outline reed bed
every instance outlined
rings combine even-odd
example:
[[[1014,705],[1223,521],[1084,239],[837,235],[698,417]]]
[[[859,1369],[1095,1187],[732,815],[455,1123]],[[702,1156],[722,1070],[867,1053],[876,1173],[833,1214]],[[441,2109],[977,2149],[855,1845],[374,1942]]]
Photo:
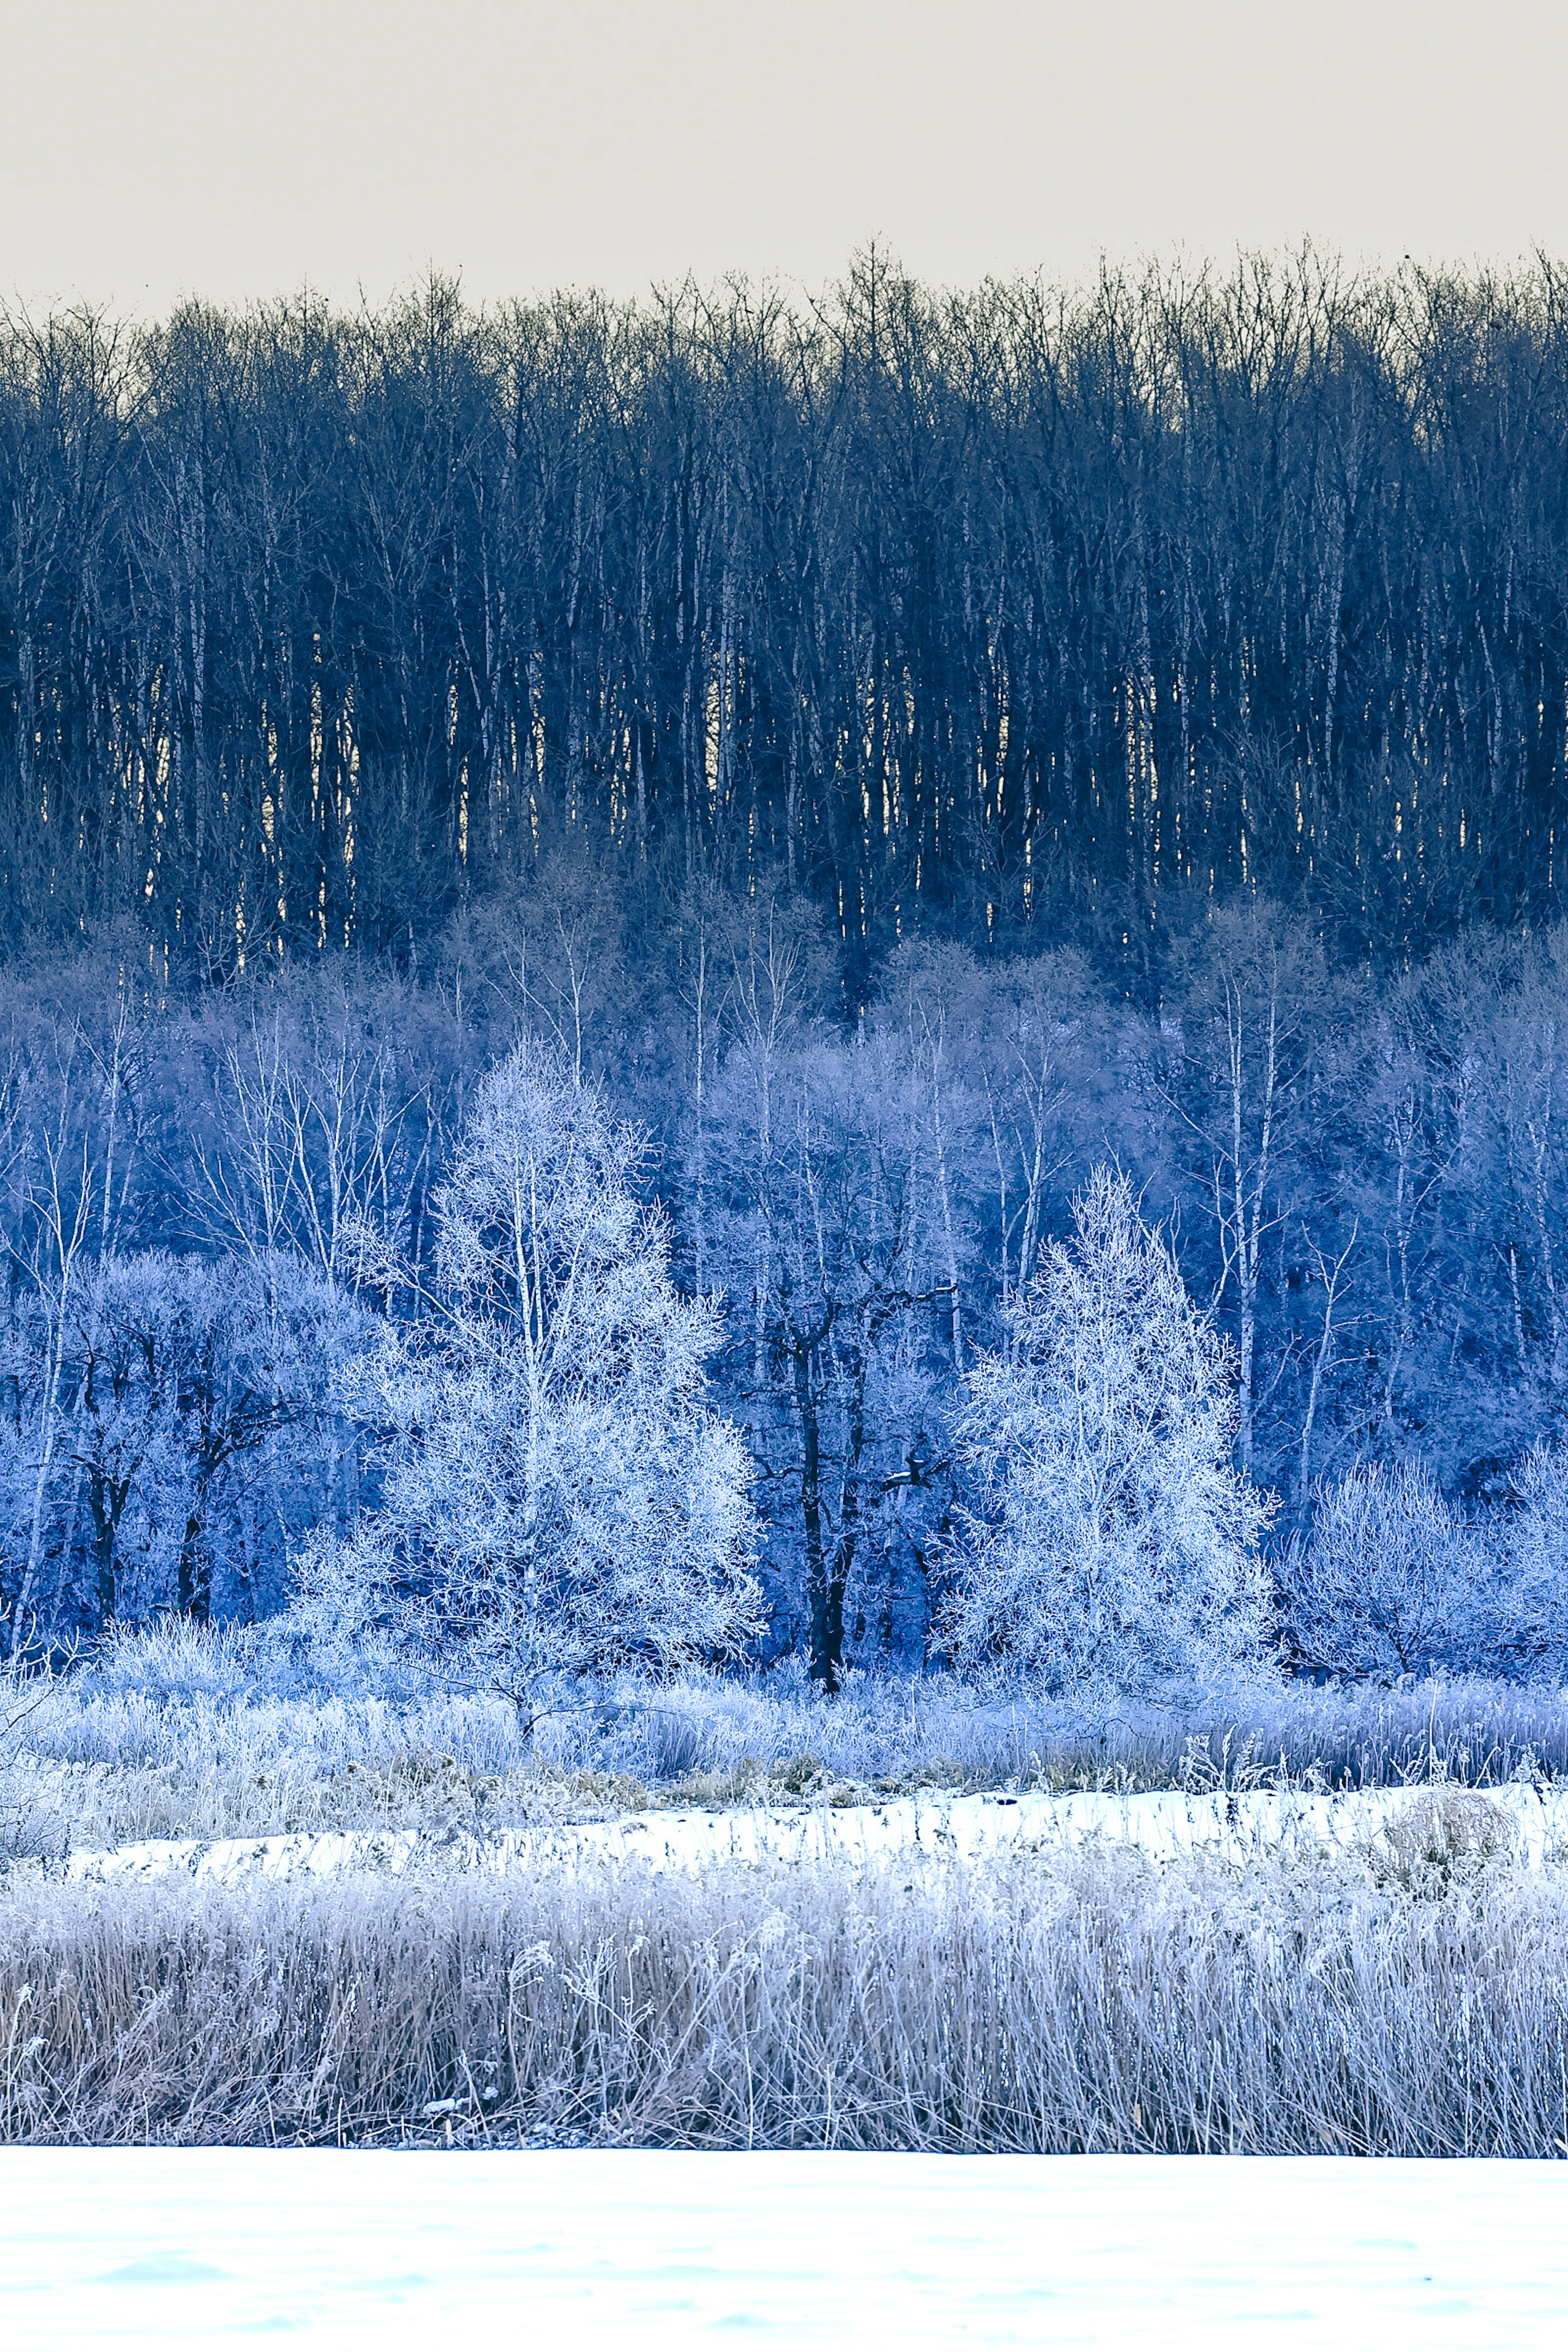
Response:
[[[413,1881],[373,1874],[216,1886],[183,1878],[93,1888],[14,1869],[0,1910],[0,2137],[42,2143],[353,2141],[456,2128],[471,2138],[527,2132],[657,2147],[1550,2156],[1568,2153],[1568,1869],[1520,1870],[1485,1799],[1425,1794],[1361,1856],[1263,1855],[1240,1873],[1198,1855],[1160,1864],[1114,1845],[960,1864],[715,1868],[697,1875],[590,1865],[519,1880],[443,1874],[434,1858]]]

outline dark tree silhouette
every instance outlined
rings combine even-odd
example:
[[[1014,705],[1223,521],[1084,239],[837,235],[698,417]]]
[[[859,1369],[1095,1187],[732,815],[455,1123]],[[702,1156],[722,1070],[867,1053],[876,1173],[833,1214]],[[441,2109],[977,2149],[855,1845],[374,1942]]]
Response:
[[[868,957],[923,907],[980,942],[1016,937],[1068,908],[1141,943],[1172,900],[1264,884],[1384,953],[1478,906],[1512,921],[1550,900],[1568,716],[1568,278],[1547,257],[1518,274],[1353,276],[1310,252],[1213,271],[1115,274],[1066,295],[1032,282],[938,296],[871,251],[815,307],[737,284],[621,306],[577,295],[476,314],[440,281],[382,315],[337,316],[309,297],[232,315],[193,306],[148,331],[81,312],[0,331],[0,808],[9,915],[35,936],[131,914],[158,955],[194,953],[219,971],[304,945],[415,940],[554,849],[616,849],[733,882],[763,864],[818,896]]]

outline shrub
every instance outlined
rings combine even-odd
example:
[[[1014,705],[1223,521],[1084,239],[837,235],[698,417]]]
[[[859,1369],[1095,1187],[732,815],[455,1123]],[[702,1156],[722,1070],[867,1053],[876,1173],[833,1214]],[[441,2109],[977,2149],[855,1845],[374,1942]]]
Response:
[[[1360,1467],[1319,1494],[1310,1537],[1291,1542],[1282,1571],[1289,1639],[1300,1661],[1334,1675],[1387,1679],[1447,1667],[1465,1668],[1491,1649],[1489,1559],[1420,1464]]]

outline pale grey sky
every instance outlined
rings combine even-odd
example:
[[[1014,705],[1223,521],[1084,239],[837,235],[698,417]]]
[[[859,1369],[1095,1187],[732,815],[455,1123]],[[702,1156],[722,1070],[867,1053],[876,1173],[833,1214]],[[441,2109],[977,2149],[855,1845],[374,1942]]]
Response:
[[[655,280],[739,269],[821,282],[874,235],[921,275],[950,282],[1037,268],[1075,278],[1107,252],[1216,254],[1312,237],[1356,257],[1514,257],[1536,243],[1568,251],[1568,9],[1539,0],[1329,0],[1287,8],[1227,0],[1037,0],[926,1],[800,0],[784,8],[745,0],[271,0],[271,5],[13,0],[3,47],[7,89],[0,142],[0,294],[37,307],[79,296],[156,316],[184,292],[231,299],[312,285],[336,297],[381,297],[434,264],[481,298],[588,281],[626,293]]]

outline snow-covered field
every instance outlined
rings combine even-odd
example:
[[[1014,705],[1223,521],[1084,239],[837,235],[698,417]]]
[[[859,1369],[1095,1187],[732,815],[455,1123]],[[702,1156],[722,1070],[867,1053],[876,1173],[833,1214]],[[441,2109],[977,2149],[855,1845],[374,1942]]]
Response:
[[[1511,1783],[1479,1793],[1389,1788],[1318,1794],[1289,1791],[942,1795],[841,1807],[740,1807],[721,1811],[654,1811],[563,1827],[517,1830],[481,1839],[460,1833],[433,1846],[453,1866],[502,1870],[569,1865],[574,1859],[638,1860],[656,1868],[693,1868],[717,1862],[873,1860],[908,1852],[962,1861],[1033,1843],[1080,1843],[1095,1837],[1166,1857],[1203,1848],[1237,1858],[1295,1844],[1342,1851],[1371,1839],[1423,1799],[1500,1810],[1512,1825],[1517,1857],[1537,1867],[1547,1853],[1568,1849],[1568,1792],[1559,1785]],[[385,1833],[309,1833],[221,1841],[159,1840],[72,1855],[62,1869],[73,1880],[157,1875],[173,1869],[217,1881],[300,1872],[319,1875],[368,1864],[395,1871],[432,1856],[433,1840],[413,1830]]]
[[[415,2347],[468,2339],[499,2345],[666,2347],[733,2340],[801,2347],[1086,2347],[1293,2346],[1328,2352],[1505,2352],[1561,2343],[1568,2325],[1568,2167],[1547,2163],[1359,2161],[1324,2158],[1206,2158],[514,2152],[469,2154],[0,2148],[5,2258],[0,2280],[0,2336],[10,2346],[206,2345],[266,2334],[323,2346]]]

